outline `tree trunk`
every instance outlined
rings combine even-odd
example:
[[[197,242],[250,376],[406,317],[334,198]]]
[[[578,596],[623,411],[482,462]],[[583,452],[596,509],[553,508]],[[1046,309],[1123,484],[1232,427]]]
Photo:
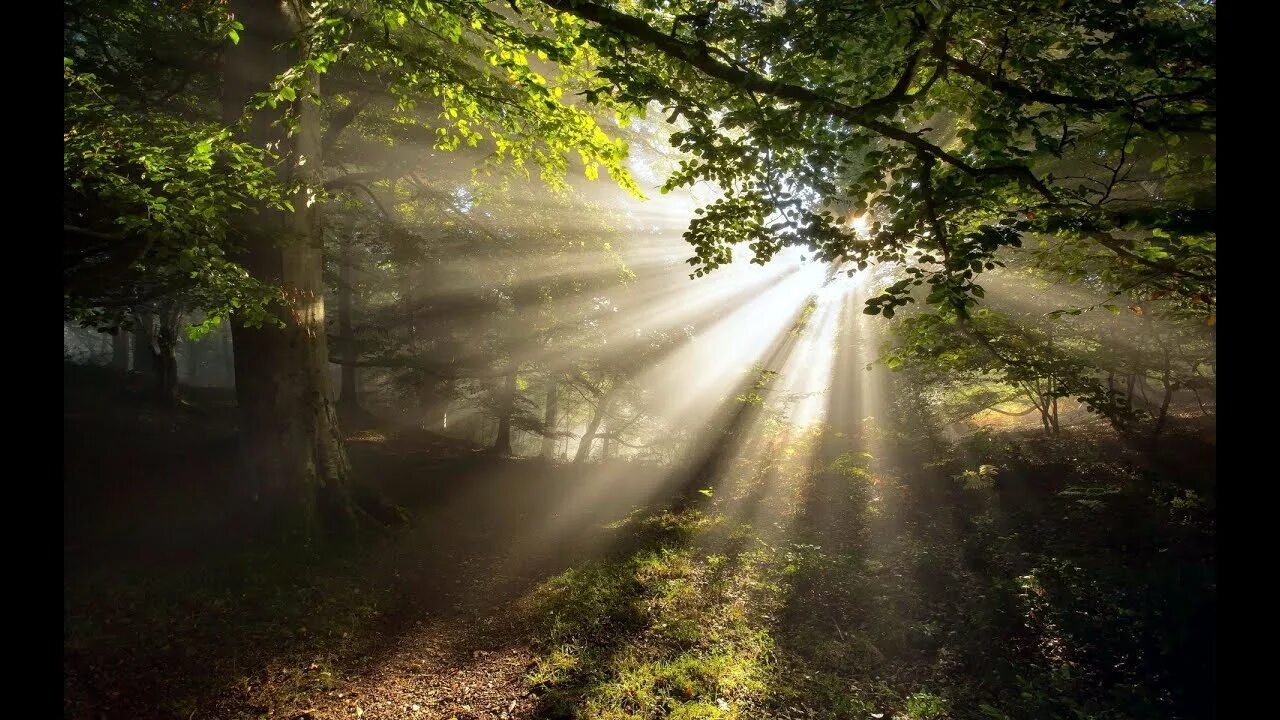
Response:
[[[178,368],[176,350],[182,315],[180,308],[172,302],[165,306],[157,316],[158,321],[154,338],[155,353],[153,357],[153,365],[156,375],[156,389],[159,402],[166,407],[177,407],[179,397]]]
[[[500,408],[497,433],[493,449],[501,456],[512,456],[511,433],[511,420],[514,409],[514,402],[517,389],[517,376],[518,368],[513,366],[503,380],[503,386],[500,398]]]
[[[356,517],[348,483],[348,461],[338,423],[328,374],[321,239],[316,209],[304,192],[291,200],[296,212],[287,213],[262,207],[238,224],[244,249],[237,258],[255,279],[280,288],[282,297],[274,307],[284,327],[249,327],[238,317],[233,322],[236,388],[241,417],[241,438],[249,491],[264,518],[290,539],[305,541],[350,530]],[[225,47],[222,103],[225,122],[233,125],[254,93],[267,90],[272,80],[296,59],[287,45],[299,35],[292,3],[263,0],[231,0],[230,8],[245,27],[239,43]],[[257,111],[243,137],[259,147],[274,143],[282,156],[281,173],[286,178],[306,180],[321,168],[318,108],[306,99],[306,90],[291,104],[299,119],[297,131],[291,137],[279,123],[281,112]]]
[[[134,313],[133,346],[133,364],[132,371],[149,374],[153,372],[154,364],[154,352],[152,344],[152,313],[147,310],[139,310]]]
[[[418,322],[419,312],[417,306],[417,294],[415,290],[414,273],[407,257],[401,264],[398,278],[400,301],[403,306],[408,308],[407,327],[409,338],[408,345],[411,353],[416,351],[418,342]],[[388,242],[389,233],[384,222],[383,229],[383,243]]]
[[[230,387],[234,388],[235,384],[234,350],[233,345],[233,333],[230,326],[226,326],[221,329],[222,343],[222,361],[225,383],[226,387]]]
[[[554,434],[558,420],[558,377],[553,374],[548,379],[546,386],[546,396],[544,416],[544,435],[542,439],[540,455],[547,460],[554,460],[556,438]]]
[[[352,318],[354,304],[352,282],[352,261],[354,239],[353,233],[344,231],[340,238],[340,258],[338,298],[339,304],[339,338],[341,357],[343,361],[341,368],[341,392],[338,402],[347,409],[355,409],[359,407],[355,345]]]
[[[601,398],[579,444],[574,460],[575,463],[582,463],[588,460],[596,434],[608,410],[612,397],[612,391],[608,391]]]
[[[1175,384],[1172,379],[1172,371],[1169,348],[1162,346],[1163,351],[1161,380],[1164,388],[1162,401],[1152,432],[1151,438],[1153,445],[1158,438],[1165,426],[1172,397],[1176,388]]]
[[[112,351],[111,368],[121,372],[127,372],[129,368],[129,339],[127,333],[121,329],[117,329],[115,333],[112,337]]]
[[[1020,386],[1026,396],[1038,412],[1041,420],[1044,432],[1047,435],[1051,434],[1048,405],[1041,390],[1039,380],[1034,386],[1029,383],[1024,382]]]
[[[454,395],[454,381],[450,379],[437,379],[423,382],[422,401],[425,407],[424,424],[425,429],[437,432],[447,431],[448,427],[447,412]]]

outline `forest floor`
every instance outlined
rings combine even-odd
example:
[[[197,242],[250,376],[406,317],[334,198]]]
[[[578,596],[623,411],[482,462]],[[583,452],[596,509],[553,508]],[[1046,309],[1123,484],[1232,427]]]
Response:
[[[411,524],[389,537],[326,553],[265,549],[242,540],[225,501],[234,461],[234,414],[213,394],[172,415],[82,396],[68,390],[64,460],[64,716],[68,718],[457,718],[899,718],[1191,718],[1211,716],[1214,627],[1213,449],[1190,424],[1159,453],[1134,450],[1086,428],[1058,439],[981,434],[955,447],[921,440],[921,433],[879,431],[872,442],[817,432],[760,436],[742,443],[724,469],[733,478],[672,506],[667,472],[621,463],[575,467],[521,459],[499,460],[439,437],[386,438],[370,432],[353,437],[352,464],[410,512]]]

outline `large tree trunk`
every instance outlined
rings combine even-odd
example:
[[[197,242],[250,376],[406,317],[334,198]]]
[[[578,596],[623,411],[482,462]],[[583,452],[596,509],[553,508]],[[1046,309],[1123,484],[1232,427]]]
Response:
[[[352,315],[354,302],[352,285],[353,232],[344,231],[340,238],[340,258],[338,298],[339,302],[339,327],[340,349],[343,362],[341,369],[341,392],[339,403],[346,408],[354,410],[359,407],[355,346]]]
[[[558,377],[553,374],[548,379],[546,387],[546,398],[544,416],[544,435],[542,439],[540,455],[547,460],[554,459],[556,439],[554,434],[558,420]]]
[[[494,449],[499,456],[508,456],[512,455],[511,434],[511,421],[514,410],[514,402],[517,389],[517,376],[518,368],[513,366],[504,378],[500,399],[501,404],[499,414],[497,435],[495,440]]]
[[[275,308],[284,327],[249,327],[238,317],[233,322],[237,398],[240,406],[242,448],[250,493],[265,517],[289,538],[307,542],[323,534],[343,534],[352,527],[355,515],[348,484],[348,460],[338,424],[328,373],[321,237],[313,201],[302,194],[292,199],[295,212],[287,213],[265,208],[243,218],[239,228],[244,249],[238,258],[255,279],[280,287],[283,296]],[[225,122],[233,125],[254,93],[267,89],[275,76],[290,66],[296,52],[285,48],[299,34],[293,3],[267,0],[231,0],[230,8],[245,27],[239,43],[226,47],[222,99]],[[291,137],[278,123],[280,112],[256,112],[243,137],[259,147],[274,143],[282,156],[281,175],[304,179],[321,168],[318,109],[301,91],[292,105],[300,123]]]

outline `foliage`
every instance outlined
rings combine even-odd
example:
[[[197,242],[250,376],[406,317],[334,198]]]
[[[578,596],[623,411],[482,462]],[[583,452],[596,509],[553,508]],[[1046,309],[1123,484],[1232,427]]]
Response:
[[[1212,399],[1216,350],[1212,327],[1205,324],[1206,303],[1136,286],[1114,291],[1097,276],[1084,276],[1071,283],[1064,268],[1080,269],[1069,260],[1049,260],[1052,253],[1039,249],[1010,256],[1010,263],[992,277],[993,296],[987,307],[963,316],[958,312],[911,313],[894,323],[894,338],[883,359],[891,369],[908,370],[922,383],[945,395],[952,421],[987,410],[1014,416],[1022,413],[1000,408],[1027,403],[1042,413],[1046,431],[1057,432],[1056,407],[1060,398],[1074,398],[1088,411],[1101,415],[1123,432],[1160,432],[1175,396],[1179,405],[1193,399],[1205,413],[1205,399]],[[1063,301],[1079,304],[1063,308]]]
[[[127,309],[165,295],[180,294],[192,308],[204,309],[213,322],[234,310],[251,323],[267,320],[274,291],[252,278],[228,257],[234,250],[227,236],[232,212],[260,205],[288,208],[287,192],[275,179],[272,157],[261,149],[233,140],[229,132],[212,124],[188,122],[163,112],[126,111],[116,106],[108,89],[93,75],[77,72],[73,60],[64,59],[64,258],[65,312],[72,318],[107,328],[120,324]]]
[[[152,9],[147,3],[115,2],[102,6],[72,2],[67,5],[64,144],[66,250],[68,315],[109,326],[119,325],[123,307],[170,293],[188,293],[185,303],[217,320],[233,310],[251,324],[267,320],[273,291],[245,273],[226,237],[227,226],[238,210],[260,206],[288,209],[294,189],[277,186],[272,151],[233,140],[233,129],[211,121],[218,90],[216,52],[221,43],[238,43],[244,27],[219,3],[179,3]],[[508,17],[478,4],[436,5],[396,2],[319,5],[306,19],[299,35],[297,61],[252,101],[246,111],[284,107],[283,122],[296,129],[303,103],[318,103],[330,110],[334,134],[353,118],[339,119],[344,109],[359,114],[370,94],[394,97],[394,104],[381,114],[400,137],[424,129],[444,152],[485,142],[492,161],[517,168],[538,166],[552,186],[563,187],[570,153],[578,155],[589,178],[603,168],[626,189],[636,190],[625,168],[626,145],[605,136],[593,114],[568,102],[563,93],[583,76],[589,53],[569,40],[572,24],[553,15]],[[326,74],[337,91],[318,98],[308,88],[315,73]],[[531,55],[557,73],[549,78],[529,63]],[[315,187],[307,190],[308,204],[319,195]],[[96,74],[76,71],[78,64],[88,65]],[[423,103],[430,112],[414,112]]]
[[[1109,7],[1083,3],[835,3],[715,5],[697,2],[604,4],[546,0],[546,4],[594,23],[586,34],[604,58],[599,73],[616,85],[612,97],[634,106],[655,102],[683,126],[670,139],[690,156],[666,182],[668,190],[704,180],[718,184],[724,195],[693,220],[685,236],[695,248],[695,276],[728,262],[733,244],[746,243],[761,262],[786,245],[806,245],[831,262],[906,261],[934,286],[931,305],[967,304],[981,293],[971,278],[992,266],[997,249],[1017,245],[1022,233],[1032,231],[1090,241],[1113,252],[1118,263],[1162,271],[1168,278],[1203,279],[1212,268],[1212,148],[1198,141],[1215,130],[1214,5],[1160,0]],[[870,213],[872,222],[866,237],[842,227],[838,215]]]

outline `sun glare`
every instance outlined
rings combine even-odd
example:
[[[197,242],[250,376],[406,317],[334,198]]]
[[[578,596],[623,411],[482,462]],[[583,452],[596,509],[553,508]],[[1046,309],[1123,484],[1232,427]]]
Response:
[[[860,235],[866,235],[870,228],[870,218],[866,215],[855,215],[849,219],[849,225]]]

